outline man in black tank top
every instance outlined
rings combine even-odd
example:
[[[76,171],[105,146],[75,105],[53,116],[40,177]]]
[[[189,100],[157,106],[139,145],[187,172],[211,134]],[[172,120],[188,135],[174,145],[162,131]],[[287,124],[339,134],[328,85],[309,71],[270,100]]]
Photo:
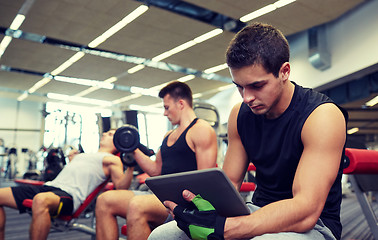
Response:
[[[163,99],[164,107],[164,114],[172,124],[178,126],[166,134],[160,149],[156,155],[156,160],[153,161],[138,149],[134,151],[134,156],[138,164],[148,175],[152,176],[216,167],[217,149],[217,141],[215,132],[208,122],[201,119],[197,119],[192,107],[192,92],[188,85],[182,82],[174,81],[163,88],[159,93],[159,97]],[[96,204],[96,232],[97,239],[118,239],[118,231],[117,216],[126,217],[127,221],[127,235],[128,240],[138,239],[136,240],[147,239],[152,229],[164,223],[168,216],[165,206],[159,201],[157,197],[149,192],[141,193],[137,191],[121,190],[115,190],[106,192],[99,197]]]
[[[256,183],[257,187],[250,205],[251,215],[222,220],[215,214],[210,214],[213,218],[208,218],[207,225],[195,219],[202,216],[202,212],[190,212],[177,208],[175,212],[177,224],[185,231],[180,233],[174,224],[163,225],[152,232],[149,239],[158,239],[163,236],[167,239],[186,239],[184,235],[201,235],[197,232],[205,226],[209,233],[218,237],[212,239],[317,239],[340,239],[341,235],[340,213],[341,193],[340,179],[342,172],[341,162],[346,136],[346,125],[347,115],[327,97],[310,89],[305,89],[289,81],[290,70],[288,42],[281,32],[270,25],[256,23],[242,29],[232,40],[226,53],[227,61],[233,81],[243,98],[243,103],[237,104],[231,111],[228,123],[228,139],[229,143],[224,163],[223,169],[238,190],[244,178],[249,161],[256,165]],[[169,201],[166,205],[172,212],[177,205]],[[186,198],[189,202],[195,198],[194,194],[186,192]],[[217,222],[209,228],[211,221]],[[185,226],[193,226],[189,230]],[[181,216],[196,215],[191,217]]]

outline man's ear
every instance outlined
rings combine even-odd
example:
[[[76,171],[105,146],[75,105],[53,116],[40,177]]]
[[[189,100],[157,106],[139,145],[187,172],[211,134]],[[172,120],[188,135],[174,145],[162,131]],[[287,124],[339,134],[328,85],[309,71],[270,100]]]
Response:
[[[291,70],[290,64],[289,62],[285,62],[281,67],[279,73],[279,77],[285,81],[289,79],[290,73],[290,68]]]
[[[183,99],[179,99],[178,102],[180,109],[181,111],[183,109],[186,103]]]

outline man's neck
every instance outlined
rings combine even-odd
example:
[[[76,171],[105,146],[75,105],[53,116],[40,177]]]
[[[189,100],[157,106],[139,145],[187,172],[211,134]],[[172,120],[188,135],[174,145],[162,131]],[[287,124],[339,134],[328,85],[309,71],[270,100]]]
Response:
[[[180,121],[177,127],[177,129],[186,129],[196,117],[196,116],[192,108],[191,108],[186,111],[182,113]]]
[[[279,101],[276,105],[276,109],[275,109],[264,116],[268,119],[273,119],[277,118],[283,114],[289,106],[292,100],[294,93],[295,89],[295,85],[292,82],[288,81],[287,82],[285,86],[284,84],[284,88],[282,94]]]

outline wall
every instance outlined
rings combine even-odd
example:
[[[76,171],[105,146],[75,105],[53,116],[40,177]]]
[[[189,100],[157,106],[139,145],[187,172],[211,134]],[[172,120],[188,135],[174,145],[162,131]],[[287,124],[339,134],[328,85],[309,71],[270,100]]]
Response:
[[[41,112],[42,106],[40,103],[25,101],[19,103],[15,100],[3,98],[0,98],[0,136],[4,141],[4,146],[9,148],[13,147],[17,148],[17,152],[19,157],[19,161],[18,165],[19,169],[24,169],[25,167],[21,150],[23,148],[28,148],[36,152],[41,146],[41,141],[40,132],[42,120]],[[22,129],[28,130],[30,131],[22,131]]]
[[[314,88],[341,78],[378,63],[378,30],[378,0],[372,0],[362,5],[355,10],[343,16],[339,19],[326,25],[326,29],[328,48],[331,55],[331,68],[324,71],[320,71],[314,68],[308,60],[308,39],[307,32],[301,33],[290,39],[291,55],[291,67],[292,65],[291,79],[301,85],[308,87]]]

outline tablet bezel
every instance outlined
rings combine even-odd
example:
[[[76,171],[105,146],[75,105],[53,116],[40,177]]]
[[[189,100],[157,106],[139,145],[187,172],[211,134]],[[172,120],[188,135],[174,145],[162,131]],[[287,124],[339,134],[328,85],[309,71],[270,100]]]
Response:
[[[202,197],[210,202],[221,216],[230,217],[244,215],[248,215],[250,212],[244,201],[231,182],[225,174],[222,169],[216,168],[209,168],[211,169],[206,169],[158,176],[152,177],[146,179],[146,184],[158,198],[162,202],[169,200],[184,206],[188,206],[190,205],[182,196],[182,191],[186,189],[189,190],[195,194],[200,194]]]

